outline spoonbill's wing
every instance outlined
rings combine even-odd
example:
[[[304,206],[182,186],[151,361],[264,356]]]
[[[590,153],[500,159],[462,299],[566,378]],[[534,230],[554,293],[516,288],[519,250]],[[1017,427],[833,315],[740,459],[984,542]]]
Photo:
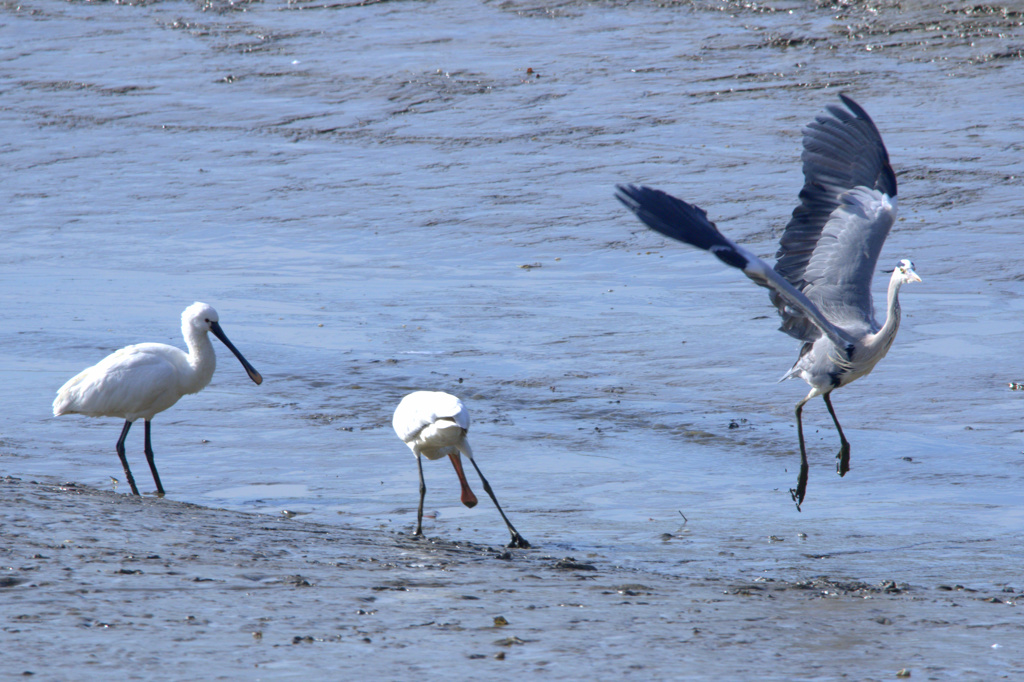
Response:
[[[61,388],[54,403],[54,415],[70,413],[127,418],[158,412],[174,404],[181,396],[178,363],[186,357],[180,349],[162,344],[139,344],[120,349],[74,377]]]
[[[453,421],[464,430],[468,430],[470,425],[469,412],[458,398],[448,393],[429,391],[417,391],[404,396],[395,411],[392,424],[397,435],[405,442],[413,441],[423,429],[441,419],[448,419]]]

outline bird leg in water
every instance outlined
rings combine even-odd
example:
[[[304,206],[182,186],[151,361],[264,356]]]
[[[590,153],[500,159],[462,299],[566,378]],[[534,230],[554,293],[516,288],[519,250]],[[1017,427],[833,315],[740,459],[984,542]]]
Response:
[[[163,496],[165,493],[158,474],[155,464],[150,435],[151,431],[151,423],[148,419],[144,421],[145,431],[145,442],[144,451],[156,485],[158,495]]]
[[[465,476],[459,453],[455,453],[449,455],[460,481],[461,487],[461,502],[469,508],[475,507],[478,502],[477,498],[470,488],[467,480]]]
[[[124,444],[132,423],[131,421],[126,420],[120,437],[116,445],[116,450],[122,464],[128,482],[134,495],[140,494],[130,470],[126,457]]]
[[[840,425],[830,400],[830,394],[827,393],[822,396],[825,402],[839,434],[841,439],[841,448],[837,456],[837,472],[842,477],[849,471],[850,449],[850,445],[845,436]]]
[[[497,500],[489,483],[476,464],[474,459],[470,458],[470,460],[477,472],[481,480],[485,490],[491,498],[506,524],[511,536],[511,540],[507,547],[512,548],[530,548],[531,546],[517,531],[507,518]]]
[[[804,438],[802,428],[802,408],[809,398],[808,397],[798,403],[795,410],[798,430],[798,435],[801,459],[801,465],[797,488],[789,491],[799,512],[805,496],[808,478],[808,462],[806,454]]]
[[[413,537],[422,537],[422,521],[426,489],[422,466],[422,457],[417,453],[416,457],[419,471],[419,478],[420,482],[419,489],[420,495],[417,520],[417,527]]]

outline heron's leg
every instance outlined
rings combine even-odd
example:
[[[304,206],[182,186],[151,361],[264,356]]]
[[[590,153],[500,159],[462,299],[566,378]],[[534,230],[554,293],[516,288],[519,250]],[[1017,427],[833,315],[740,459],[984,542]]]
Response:
[[[798,478],[798,484],[796,489],[790,489],[790,493],[799,511],[805,496],[808,478],[808,462],[806,453],[804,437],[802,429],[802,411],[804,404],[813,396],[813,393],[798,403],[795,410],[798,432],[801,460],[800,472]]]
[[[144,451],[156,485],[158,494],[162,497],[165,493],[158,474],[154,459],[154,455],[151,444],[151,423],[148,419],[144,421],[145,431],[145,442]]]
[[[481,480],[485,490],[491,498],[506,524],[511,536],[511,541],[507,547],[512,548],[530,548],[531,546],[517,531],[508,519],[500,506],[492,489],[489,483],[482,473],[471,456],[470,460],[477,472]]]
[[[422,457],[416,452],[416,456],[419,472],[419,479],[420,483],[419,488],[420,495],[417,520],[417,527],[413,537],[420,537],[423,535],[422,530],[422,521],[426,489],[422,466]]]
[[[842,477],[849,471],[850,449],[850,445],[845,436],[839,423],[831,402],[829,392],[822,396],[825,402],[839,434],[841,439],[841,448],[837,456],[837,472]]]
[[[126,420],[121,434],[116,446],[116,450],[122,464],[128,482],[134,495],[140,494],[137,488],[126,458],[124,443],[133,422]]]

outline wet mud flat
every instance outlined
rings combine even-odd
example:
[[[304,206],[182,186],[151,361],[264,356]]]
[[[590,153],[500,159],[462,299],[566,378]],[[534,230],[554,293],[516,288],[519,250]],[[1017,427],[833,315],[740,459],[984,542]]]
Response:
[[[208,508],[167,499],[137,498],[73,484],[6,477],[0,481],[4,541],[0,550],[0,619],[5,679],[103,679],[114,673],[133,679],[291,679],[314,676],[355,679],[457,678],[526,674],[551,679],[676,678],[793,679],[893,679],[904,669],[915,679],[1020,679],[1024,664],[1019,649],[1024,633],[1019,590],[905,583],[899,577],[869,585],[845,576],[809,576],[802,580],[712,578],[623,567],[603,555],[570,555],[545,549],[517,550],[437,539],[415,540],[401,533],[366,530]]]
[[[1023,16],[1014,2],[547,2],[206,2],[84,3],[35,0],[0,5],[4,24],[5,219],[0,344],[7,396],[0,432],[0,486],[0,678],[35,679],[464,679],[481,675],[557,679],[893,679],[904,669],[916,680],[1024,679],[1020,395],[1014,392],[1024,298],[1020,254]],[[883,365],[836,400],[854,447],[855,470],[842,481],[829,471],[835,441],[826,412],[818,407],[810,503],[797,518],[786,495],[796,454],[791,412],[804,387],[775,388],[798,349],[759,317],[774,312],[712,258],[665,246],[613,203],[616,182],[650,182],[711,210],[727,234],[769,257],[799,190],[799,130],[842,89],[875,116],[898,169],[903,217],[889,239],[885,259],[912,256],[927,281],[905,304],[903,332]],[[177,500],[115,494],[64,481],[101,485],[120,470],[110,452],[117,424],[50,418],[53,391],[78,370],[128,342],[180,342],[173,320],[194,299],[215,302],[268,381],[258,392],[242,389],[226,362],[207,391],[179,404],[158,427],[158,459]],[[493,509],[469,520],[428,472],[438,540],[418,541],[380,527],[408,520],[416,469],[389,427],[390,408],[412,388],[448,389],[473,402],[475,442],[509,512],[536,549],[507,551]],[[670,537],[677,509],[689,515],[690,540]],[[285,509],[307,516],[243,513]]]

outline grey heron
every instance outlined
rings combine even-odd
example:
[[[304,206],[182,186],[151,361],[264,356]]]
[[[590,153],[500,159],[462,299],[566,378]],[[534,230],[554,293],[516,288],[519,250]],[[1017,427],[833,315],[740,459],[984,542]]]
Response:
[[[876,322],[870,287],[879,254],[897,215],[897,184],[882,138],[868,114],[848,96],[839,94],[843,106],[831,105],[803,130],[803,170],[805,181],[799,196],[800,202],[782,234],[774,268],[722,234],[701,209],[653,188],[632,185],[618,186],[617,198],[650,228],[664,235],[711,252],[728,265],[742,270],[755,283],[770,290],[770,298],[782,319],[781,331],[803,342],[798,360],[780,380],[802,377],[812,389],[795,407],[801,462],[797,488],[789,490],[799,511],[807,490],[808,464],[802,426],[802,407],[815,396],[822,396],[841,439],[837,470],[841,477],[849,470],[850,448],[829,398],[832,391],[868,374],[890,349],[900,325],[899,289],[905,283],[921,281],[909,259],[901,259],[892,272],[888,288],[886,321],[880,325]]]
[[[530,544],[522,537],[507,518],[496,498],[490,485],[475,462],[467,437],[470,421],[469,412],[459,398],[445,392],[427,391],[416,391],[405,396],[396,408],[392,422],[395,432],[409,447],[416,458],[419,471],[420,493],[416,530],[413,536],[422,536],[423,508],[426,490],[423,474],[422,457],[435,460],[448,456],[453,464],[461,485],[461,502],[470,509],[477,504],[477,499],[470,488],[462,467],[460,454],[464,454],[474,466],[486,491],[496,506],[511,535],[510,548],[529,548]]]
[[[263,381],[262,377],[228,339],[220,326],[217,312],[205,303],[195,302],[182,312],[182,330],[189,352],[162,343],[146,343],[127,346],[111,354],[95,365],[84,370],[62,385],[53,404],[53,416],[74,413],[93,416],[119,417],[125,421],[116,449],[133,495],[140,495],[127,461],[124,444],[132,423],[141,418],[145,424],[144,451],[159,495],[165,494],[155,464],[151,441],[151,421],[155,415],[171,407],[184,395],[197,393],[210,383],[216,364],[216,357],[208,333],[216,335],[238,359],[252,381],[259,385]]]

